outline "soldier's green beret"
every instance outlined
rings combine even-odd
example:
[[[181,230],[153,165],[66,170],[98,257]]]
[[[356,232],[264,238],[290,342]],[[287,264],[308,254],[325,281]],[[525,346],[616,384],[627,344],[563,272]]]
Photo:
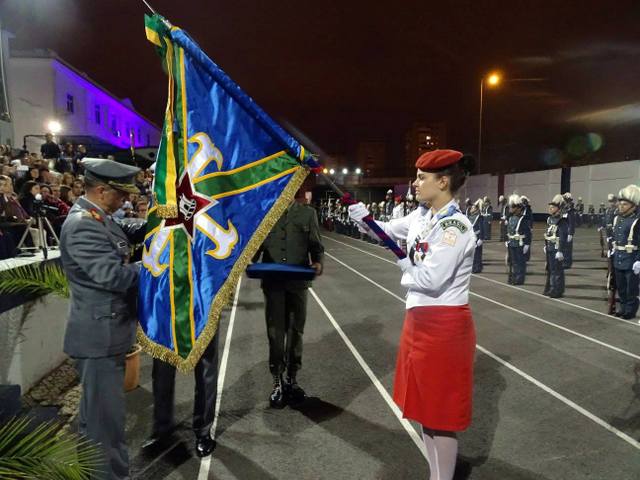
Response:
[[[135,184],[135,176],[140,170],[139,168],[107,159],[93,158],[84,158],[81,163],[85,170],[85,176],[87,179],[100,182],[110,186],[115,189],[130,193],[141,193]]]

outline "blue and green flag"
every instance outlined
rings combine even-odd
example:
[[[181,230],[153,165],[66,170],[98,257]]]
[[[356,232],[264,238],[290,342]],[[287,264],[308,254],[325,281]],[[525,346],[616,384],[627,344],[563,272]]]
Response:
[[[171,25],[159,15],[145,16],[146,38],[157,47],[168,77],[168,98],[155,172],[153,200],[149,211],[139,288],[139,340],[145,351],[185,371],[193,368],[217,330],[221,311],[231,297],[240,276],[270,230],[291,201],[311,168],[318,167],[300,144],[276,123],[215,64],[183,30]]]

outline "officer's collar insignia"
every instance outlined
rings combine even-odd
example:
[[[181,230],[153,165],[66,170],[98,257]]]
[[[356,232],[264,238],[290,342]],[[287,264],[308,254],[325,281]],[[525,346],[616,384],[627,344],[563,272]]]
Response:
[[[104,219],[97,209],[93,208],[92,207],[89,211],[90,215],[96,220],[102,223],[104,223]]]

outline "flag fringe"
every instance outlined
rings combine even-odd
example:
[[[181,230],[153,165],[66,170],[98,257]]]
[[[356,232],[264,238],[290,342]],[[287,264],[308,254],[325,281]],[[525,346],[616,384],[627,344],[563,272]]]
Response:
[[[294,198],[295,194],[303,184],[309,172],[306,168],[300,167],[283,191],[281,195],[263,219],[234,265],[229,275],[215,297],[210,309],[207,323],[186,359],[181,357],[176,352],[156,343],[147,337],[139,324],[137,331],[137,338],[143,350],[153,357],[175,366],[179,371],[186,373],[193,370],[218,329],[221,312],[231,301],[239,279],[268,234],[272,229]]]

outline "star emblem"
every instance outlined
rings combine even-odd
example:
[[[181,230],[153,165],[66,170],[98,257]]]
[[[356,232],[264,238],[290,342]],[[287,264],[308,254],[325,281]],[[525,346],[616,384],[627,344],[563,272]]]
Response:
[[[165,220],[165,227],[182,227],[186,232],[191,242],[193,242],[195,225],[196,225],[196,217],[210,207],[215,205],[219,202],[205,195],[198,193],[194,188],[189,174],[189,170],[185,169],[180,182],[176,190],[176,195],[178,202],[178,218],[169,218]]]

